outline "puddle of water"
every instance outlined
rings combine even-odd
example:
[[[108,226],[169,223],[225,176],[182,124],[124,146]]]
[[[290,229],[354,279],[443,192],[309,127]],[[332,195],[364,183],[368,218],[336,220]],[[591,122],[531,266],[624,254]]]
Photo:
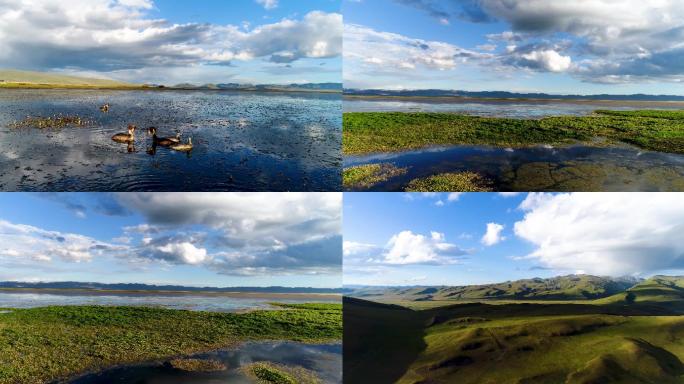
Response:
[[[373,191],[403,191],[411,180],[441,173],[471,171],[479,173],[492,180],[496,191],[684,191],[684,155],[642,151],[631,147],[594,147],[579,145],[559,148],[547,146],[517,149],[474,146],[439,147],[416,151],[346,157],[344,167],[372,163],[391,163],[400,168],[409,167],[407,173],[376,185],[369,189]]]
[[[147,306],[186,310],[220,312],[238,312],[246,310],[267,309],[274,309],[268,302],[296,303],[317,302],[340,302],[334,300],[310,297],[299,299],[290,299],[257,298],[251,297],[241,298],[221,296],[181,295],[161,295],[139,294],[113,295],[80,295],[74,294],[64,295],[36,293],[0,293],[0,308],[30,308],[50,306],[70,306],[89,305],[112,306]]]
[[[339,190],[341,183],[339,169],[342,159],[340,150],[342,95],[233,92],[174,91],[6,90],[0,90],[0,190],[11,191],[272,191],[318,191]],[[28,117],[49,117],[57,114],[76,115],[93,122],[92,126],[42,130],[35,128],[8,128],[11,123]],[[145,131],[148,126],[156,126],[161,137],[182,133],[183,139],[191,138],[195,147],[189,155],[160,147],[152,151],[152,141]],[[131,147],[112,141],[111,136],[124,131],[129,124],[137,124],[136,141]],[[98,108],[105,103],[110,103],[109,113],[102,113]]]
[[[674,103],[669,106],[662,103],[656,104],[643,103],[595,102],[575,103],[571,102],[545,101],[532,102],[516,101],[491,101],[455,100],[448,102],[438,101],[441,99],[416,101],[379,99],[373,100],[364,100],[345,98],[344,103],[344,112],[434,112],[457,113],[491,117],[526,118],[540,118],[550,116],[568,115],[579,116],[592,114],[597,109],[625,110],[648,109],[682,109],[683,103]]]
[[[237,349],[222,350],[190,356],[191,358],[210,359],[220,361],[229,368],[225,371],[200,373],[196,372],[187,372],[175,369],[160,363],[153,363],[115,368],[96,374],[84,376],[69,382],[73,384],[102,384],[125,383],[148,384],[245,384],[252,383],[239,371],[239,367],[255,362],[267,361],[290,366],[299,366],[315,372],[324,383],[342,383],[342,344],[312,345],[289,342],[266,343],[248,343]]]

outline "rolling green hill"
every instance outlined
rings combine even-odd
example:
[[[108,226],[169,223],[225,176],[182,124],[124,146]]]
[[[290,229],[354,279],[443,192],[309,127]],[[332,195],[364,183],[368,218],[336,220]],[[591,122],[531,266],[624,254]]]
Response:
[[[385,302],[418,301],[452,301],[495,300],[582,300],[606,297],[622,292],[636,284],[638,280],[627,278],[616,279],[608,277],[602,277],[587,275],[570,275],[544,279],[540,278],[528,279],[492,284],[463,286],[415,287],[367,287],[358,289],[351,293],[350,296]]]
[[[508,383],[512,384],[539,383],[593,384],[598,383],[684,383],[684,277],[657,276],[634,283],[629,279],[614,279],[583,275],[519,281],[468,287],[427,287],[358,289],[352,293],[374,301],[346,297],[344,303],[345,379],[358,383],[438,384],[443,383]],[[442,306],[419,310],[407,297],[423,298],[431,295]],[[442,296],[459,291],[460,299],[443,301]],[[378,300],[401,303],[406,306],[382,304]],[[560,301],[558,297],[584,299]],[[498,288],[505,294],[492,295]]]
[[[87,78],[50,73],[0,69],[0,88],[57,88],[61,87],[68,88],[139,88],[141,85],[127,83],[111,80]]]
[[[678,276],[654,276],[628,289],[624,292],[613,295],[596,301],[598,303],[604,304],[625,302],[632,301],[638,303],[659,303],[668,305],[673,308],[684,311],[684,277]]]

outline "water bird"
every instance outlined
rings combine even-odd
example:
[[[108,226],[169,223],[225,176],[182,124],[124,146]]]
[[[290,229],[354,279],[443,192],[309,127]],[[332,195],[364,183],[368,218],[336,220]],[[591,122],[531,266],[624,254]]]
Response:
[[[172,149],[178,151],[184,152],[188,152],[192,150],[193,149],[193,145],[190,137],[188,140],[187,144],[176,144],[169,147]]]
[[[153,136],[153,144],[160,146],[170,146],[176,144],[181,144],[180,133],[177,133],[175,137],[167,137],[161,138],[157,136],[157,127],[148,127],[148,134]]]
[[[104,105],[100,107],[100,110],[105,113],[109,111],[109,104],[107,103],[105,104]]]
[[[133,141],[135,140],[134,134],[136,127],[135,125],[129,125],[128,128],[128,133],[119,133],[112,136],[112,140],[119,142],[125,143]]]

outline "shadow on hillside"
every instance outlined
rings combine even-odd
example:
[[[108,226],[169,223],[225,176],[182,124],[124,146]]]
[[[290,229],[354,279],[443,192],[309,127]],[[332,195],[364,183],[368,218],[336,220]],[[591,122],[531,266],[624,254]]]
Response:
[[[683,313],[682,302],[653,302],[643,301],[635,304],[608,304],[604,305],[590,304],[556,303],[547,303],[493,304],[479,303],[457,304],[423,311],[428,315],[444,317],[477,316],[493,319],[520,316],[543,316],[597,314],[628,316],[662,316],[679,315]]]
[[[421,313],[398,306],[375,303],[357,299],[345,297],[343,302],[344,308],[344,334],[343,361],[345,382],[382,384],[395,382],[401,378],[411,364],[426,347],[424,340],[425,320]]]

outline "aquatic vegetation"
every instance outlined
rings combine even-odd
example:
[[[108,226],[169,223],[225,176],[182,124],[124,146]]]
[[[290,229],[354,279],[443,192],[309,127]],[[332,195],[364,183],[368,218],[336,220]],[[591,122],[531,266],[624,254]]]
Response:
[[[211,359],[195,359],[177,358],[169,361],[168,364],[175,369],[192,372],[210,372],[223,371],[227,369],[226,365],[219,361]]]
[[[540,162],[529,162],[511,170],[503,175],[502,181],[517,191],[606,191],[606,185],[623,185],[625,190],[642,189],[641,185],[634,185],[634,171],[627,166],[606,163],[600,164],[582,161],[568,161],[560,163]],[[644,180],[647,185],[659,186],[663,190],[673,191],[684,190],[684,177],[675,169],[667,167],[655,167],[640,171],[640,179]]]
[[[456,173],[446,173],[435,175],[421,179],[413,179],[406,187],[406,192],[485,192],[492,191],[491,182],[480,175],[472,172],[460,172]]]
[[[343,171],[343,186],[347,189],[360,189],[369,188],[378,183],[388,180],[393,177],[407,173],[408,168],[399,168],[389,163],[381,163],[379,164],[369,164],[345,168]]]
[[[684,121],[681,117],[684,111],[598,111],[592,116],[563,116],[534,119],[493,118],[444,113],[418,113],[372,112],[345,113],[343,121],[343,152],[348,155],[378,152],[391,152],[437,145],[455,145],[462,144],[519,147],[544,144],[565,145],[580,142],[596,146],[595,138],[605,138],[603,145],[619,142],[626,143],[650,150],[674,153],[684,153]]]
[[[15,122],[9,124],[9,128],[37,128],[41,129],[58,128],[63,128],[71,126],[78,127],[90,126],[91,122],[85,118],[76,115],[72,116],[56,115],[49,117],[26,117],[24,120]]]
[[[314,373],[301,367],[294,367],[268,362],[258,362],[242,367],[243,372],[248,376],[256,380],[257,383],[264,384],[318,384],[322,382]]]
[[[342,305],[338,304],[326,310],[314,310],[302,308],[283,310],[255,311],[244,314],[201,312],[144,307],[105,307],[91,306],[45,307],[29,309],[15,309],[10,313],[0,314],[0,384],[23,383],[27,384],[51,382],[89,371],[98,371],[116,365],[181,356],[234,346],[250,340],[286,340],[313,343],[339,341],[342,336]]]

